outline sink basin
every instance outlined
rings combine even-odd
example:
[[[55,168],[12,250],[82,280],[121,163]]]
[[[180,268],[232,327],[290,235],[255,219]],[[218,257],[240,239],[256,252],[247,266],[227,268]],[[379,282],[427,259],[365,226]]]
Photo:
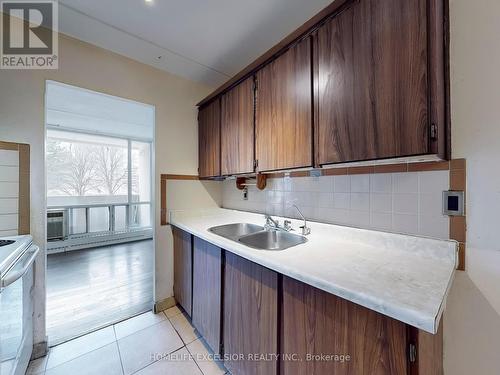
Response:
[[[213,227],[208,230],[213,233],[232,240],[237,241],[241,237],[264,230],[264,228],[258,225],[245,223],[237,223],[233,224],[230,224]]]
[[[307,238],[306,237],[282,231],[262,231],[239,238],[239,242],[253,248],[267,250],[282,250],[307,242]]]

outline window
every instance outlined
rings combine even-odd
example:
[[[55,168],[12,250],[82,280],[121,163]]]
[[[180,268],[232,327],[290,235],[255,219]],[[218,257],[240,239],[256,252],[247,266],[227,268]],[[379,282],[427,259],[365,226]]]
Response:
[[[151,227],[151,143],[119,138],[48,129],[47,134],[47,174],[48,206],[52,208],[67,208],[69,212],[69,234],[76,234],[90,232],[119,231],[135,228]]]

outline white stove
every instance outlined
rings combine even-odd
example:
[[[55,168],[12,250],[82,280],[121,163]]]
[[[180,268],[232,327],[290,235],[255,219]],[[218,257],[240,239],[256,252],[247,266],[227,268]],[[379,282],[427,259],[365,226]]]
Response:
[[[0,280],[2,279],[15,262],[32,244],[32,237],[29,235],[23,235],[25,236],[20,236],[4,237],[0,238]]]
[[[31,356],[33,345],[33,292],[34,280],[33,263],[39,251],[38,247],[32,243],[32,236],[27,235],[23,236],[6,237],[0,238],[0,375],[20,375],[25,373]]]

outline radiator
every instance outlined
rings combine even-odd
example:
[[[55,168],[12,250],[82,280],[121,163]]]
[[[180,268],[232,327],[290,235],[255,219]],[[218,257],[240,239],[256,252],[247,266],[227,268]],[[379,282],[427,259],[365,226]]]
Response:
[[[47,241],[61,240],[65,240],[67,234],[66,231],[67,226],[66,224],[67,214],[67,210],[52,210],[47,212]]]

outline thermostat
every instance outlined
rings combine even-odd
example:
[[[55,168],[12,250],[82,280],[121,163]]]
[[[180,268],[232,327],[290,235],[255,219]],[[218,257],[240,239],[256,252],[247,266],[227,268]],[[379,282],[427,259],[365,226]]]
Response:
[[[443,191],[443,215],[454,216],[464,216],[464,191]]]

